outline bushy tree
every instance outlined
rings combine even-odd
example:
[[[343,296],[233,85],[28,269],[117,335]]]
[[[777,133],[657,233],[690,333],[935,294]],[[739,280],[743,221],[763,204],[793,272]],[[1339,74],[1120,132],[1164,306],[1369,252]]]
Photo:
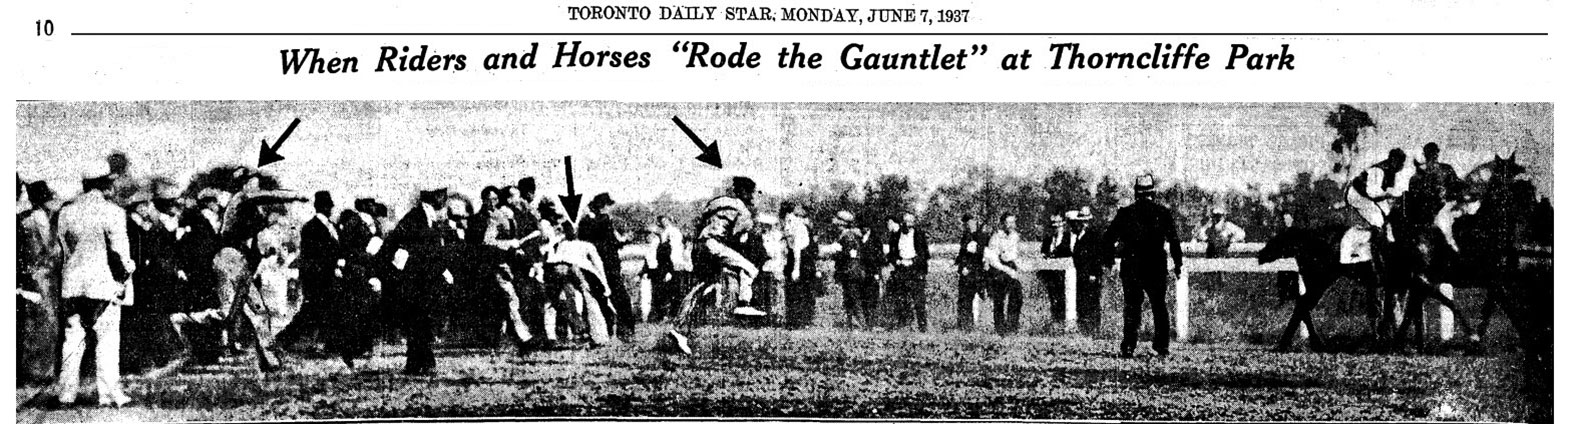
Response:
[[[898,217],[905,212],[915,212],[917,197],[909,177],[895,174],[884,174],[866,186],[859,221],[871,226],[882,226],[884,221],[885,217]]]

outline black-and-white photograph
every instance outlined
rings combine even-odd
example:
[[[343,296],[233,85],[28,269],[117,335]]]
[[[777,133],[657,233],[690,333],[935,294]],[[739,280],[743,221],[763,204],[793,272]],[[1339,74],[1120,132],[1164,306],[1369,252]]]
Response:
[[[1324,421],[1551,421],[1554,407],[1554,107],[1553,103],[636,103],[610,101],[46,101],[16,103],[18,422],[311,420],[437,417],[508,420],[600,417]]]

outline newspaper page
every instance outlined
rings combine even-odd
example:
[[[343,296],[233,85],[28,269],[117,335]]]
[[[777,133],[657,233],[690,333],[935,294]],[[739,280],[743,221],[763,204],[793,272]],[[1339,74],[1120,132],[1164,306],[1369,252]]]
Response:
[[[1556,132],[1577,103],[1568,81],[1574,8],[1560,1],[1016,2],[977,0],[850,1],[566,1],[228,2],[86,1],[8,3],[9,134],[17,181],[14,355],[16,422],[179,421],[849,421],[1383,421],[1565,422],[1564,342],[1556,342],[1557,294],[1574,293],[1555,279]]]

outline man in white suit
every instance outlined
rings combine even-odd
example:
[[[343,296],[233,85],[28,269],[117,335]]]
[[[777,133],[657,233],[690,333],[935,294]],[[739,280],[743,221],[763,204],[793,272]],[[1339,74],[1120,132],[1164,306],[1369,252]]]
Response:
[[[80,367],[85,355],[87,328],[93,328],[98,341],[95,355],[97,388],[101,405],[118,407],[126,405],[132,400],[122,392],[119,381],[120,304],[129,292],[126,281],[134,270],[127,233],[126,212],[106,199],[105,193],[112,187],[114,178],[107,163],[98,162],[85,167],[83,174],[83,193],[63,207],[58,216],[57,239],[62,249],[64,260],[61,292],[65,329],[65,340],[62,346],[63,361],[58,381],[58,401],[65,406],[75,403],[79,387]]]

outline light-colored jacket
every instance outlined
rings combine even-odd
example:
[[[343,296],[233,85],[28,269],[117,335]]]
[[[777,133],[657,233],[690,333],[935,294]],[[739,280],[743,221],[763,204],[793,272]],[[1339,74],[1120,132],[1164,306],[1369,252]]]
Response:
[[[79,196],[61,209],[58,218],[57,236],[64,256],[61,293],[62,298],[84,297],[98,300],[119,301],[125,289],[124,283],[115,281],[109,266],[109,252],[116,252],[129,275],[135,268],[130,252],[125,211],[106,200],[102,192],[90,191]]]

